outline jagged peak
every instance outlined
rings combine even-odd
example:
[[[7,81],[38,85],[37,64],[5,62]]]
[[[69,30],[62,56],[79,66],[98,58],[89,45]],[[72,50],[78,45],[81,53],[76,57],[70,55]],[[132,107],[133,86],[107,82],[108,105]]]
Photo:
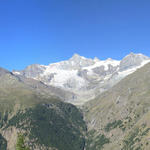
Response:
[[[134,57],[140,57],[144,59],[150,59],[150,58],[141,53],[136,53],[130,52],[129,54],[124,57],[125,58],[129,57],[133,58]]]
[[[136,53],[132,52],[131,52],[127,55],[133,56],[134,55],[138,55]]]
[[[97,62],[101,61],[100,60],[99,58],[95,57],[94,56],[94,61]]]
[[[83,59],[87,59],[85,57],[78,55],[80,54],[75,53],[70,59],[70,60]]]
[[[79,54],[75,53],[74,53],[72,57],[81,57]]]

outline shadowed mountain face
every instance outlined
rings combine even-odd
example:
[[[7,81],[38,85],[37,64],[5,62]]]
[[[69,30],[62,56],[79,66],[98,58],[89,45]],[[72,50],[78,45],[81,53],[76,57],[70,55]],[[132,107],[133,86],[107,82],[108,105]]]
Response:
[[[86,126],[81,113],[76,107],[71,104],[65,103],[59,99],[52,87],[46,86],[42,83],[38,81],[31,79],[27,79],[23,77],[14,75],[8,71],[1,68],[0,71],[0,149],[5,150],[15,150],[15,147],[17,139],[17,134],[21,132],[26,138],[25,143],[33,150],[67,150],[69,147],[69,150],[83,150],[85,145],[85,140]]]
[[[150,64],[148,64],[143,67],[137,70],[137,71],[121,80],[119,83],[106,92],[105,92],[98,97],[91,101],[86,104],[84,108],[85,112],[85,118],[88,126],[89,134],[90,139],[87,144],[87,149],[92,150],[99,150],[99,148],[104,141],[103,149],[106,150],[150,150],[150,144],[149,140],[150,136]],[[102,134],[105,137],[102,143],[101,138]]]
[[[44,84],[54,86],[69,92],[72,94],[66,101],[78,105],[85,103],[85,102],[94,98],[101,93],[109,89],[114,85],[117,83],[126,76],[132,73],[138,68],[142,67],[142,66],[150,61],[150,58],[141,54],[137,54],[131,53],[128,55],[120,61],[111,59],[111,58],[102,61],[97,58],[91,59],[80,56],[76,54],[71,58],[69,60],[51,64],[47,66],[35,64],[27,67],[24,70],[20,71],[14,71],[12,72],[16,75],[21,75],[28,78],[32,78],[43,82]]]

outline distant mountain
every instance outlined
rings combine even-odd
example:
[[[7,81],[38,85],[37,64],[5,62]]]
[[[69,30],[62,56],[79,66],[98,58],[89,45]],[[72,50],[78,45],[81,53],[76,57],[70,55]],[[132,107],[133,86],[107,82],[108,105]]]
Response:
[[[67,101],[74,104],[82,104],[85,102],[94,98],[101,93],[109,89],[123,78],[129,74],[134,72],[136,69],[141,67],[147,63],[150,62],[150,58],[141,54],[137,54],[131,53],[125,57],[120,61],[116,60],[114,60],[110,58],[106,60],[100,60],[97,58],[92,59],[86,58],[77,54],[75,54],[68,60],[48,65],[49,66],[34,64],[29,66],[24,69],[25,70],[19,71],[13,71],[13,74],[17,75],[21,75],[28,78],[32,78],[41,81],[47,85],[49,85],[57,87],[70,92],[73,94],[70,98],[65,101]]]
[[[100,149],[107,150],[150,150],[150,140],[149,142],[150,136],[150,62],[143,67],[139,69],[135,72],[129,75],[123,79],[117,84],[107,91],[103,93],[99,96],[93,100],[88,102],[84,106],[85,113],[85,118],[88,128],[88,137],[90,138],[86,144],[86,150],[102,150]],[[129,58],[131,61],[130,56],[126,56],[125,60]]]

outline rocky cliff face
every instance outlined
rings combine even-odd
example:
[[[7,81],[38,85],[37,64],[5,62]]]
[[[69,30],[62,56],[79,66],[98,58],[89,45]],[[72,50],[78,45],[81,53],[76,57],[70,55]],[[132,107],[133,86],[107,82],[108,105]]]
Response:
[[[150,58],[141,54],[137,54],[131,53],[128,55],[120,61],[114,60],[110,58],[102,61],[97,58],[91,59],[86,58],[78,55],[79,54],[76,54],[71,58],[69,60],[56,63],[48,65],[49,66],[39,65],[31,65],[21,71],[14,71],[12,72],[16,75],[21,75],[28,78],[32,78],[43,82],[44,84],[54,86],[58,88],[60,88],[69,92],[74,93],[71,98],[65,101],[67,101],[74,104],[82,104],[85,102],[94,98],[99,94],[109,89],[123,78],[129,74],[134,72],[137,68],[142,67],[142,66],[150,61]]]

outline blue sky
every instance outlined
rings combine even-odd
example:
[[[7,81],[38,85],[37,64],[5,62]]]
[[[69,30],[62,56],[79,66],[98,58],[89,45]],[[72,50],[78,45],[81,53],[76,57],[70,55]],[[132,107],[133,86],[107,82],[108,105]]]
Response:
[[[22,69],[27,65],[36,63],[41,64],[47,64],[67,59],[71,57],[75,52],[86,57],[94,58],[96,56],[101,59],[105,59],[109,57],[116,59],[120,59],[132,51],[136,53],[143,53],[150,57],[150,0],[0,0],[0,66],[10,70],[15,69]]]

